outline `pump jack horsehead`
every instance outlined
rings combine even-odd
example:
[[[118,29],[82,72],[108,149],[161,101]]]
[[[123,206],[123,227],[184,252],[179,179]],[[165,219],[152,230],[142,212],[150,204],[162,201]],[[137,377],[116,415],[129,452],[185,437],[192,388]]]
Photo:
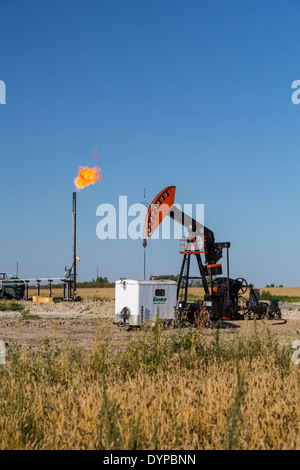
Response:
[[[147,238],[151,238],[154,232],[167,215],[187,229],[188,237],[182,239],[180,252],[183,256],[177,287],[177,309],[179,316],[185,315],[189,321],[194,322],[195,314],[202,306],[206,308],[212,320],[228,320],[250,318],[281,318],[281,312],[276,298],[268,302],[261,302],[259,290],[251,287],[244,278],[231,279],[229,275],[229,252],[230,242],[216,242],[212,231],[183,212],[174,205],[176,186],[168,186],[157,195],[149,207],[145,218],[143,246],[147,247]],[[195,279],[200,279],[204,289],[204,300],[197,302],[187,301],[189,280],[195,278],[190,276],[190,262],[193,255],[196,259],[200,276]],[[227,277],[219,277],[222,273],[222,264],[217,263],[223,256],[223,248],[226,248],[227,256]],[[249,300],[242,297],[249,289]],[[201,254],[205,254],[205,263],[202,262]]]

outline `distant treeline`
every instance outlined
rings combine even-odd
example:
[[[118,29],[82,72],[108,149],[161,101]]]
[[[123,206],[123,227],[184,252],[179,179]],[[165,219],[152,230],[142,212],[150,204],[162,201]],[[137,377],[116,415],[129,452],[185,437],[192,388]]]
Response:
[[[163,275],[155,276],[155,279],[165,279],[172,280],[177,282],[179,278],[179,274],[173,275],[174,274],[170,274],[168,275]],[[199,279],[190,279],[189,282],[189,287],[203,287],[203,282]],[[210,277],[207,277],[207,282],[209,286],[211,284],[211,280]],[[214,280],[214,277],[213,278]]]
[[[152,279],[165,279],[169,280],[178,281],[179,275],[180,274],[175,275],[171,274],[167,275],[162,275],[156,276],[152,276]]]
[[[107,277],[100,276],[95,279],[88,281],[77,282],[77,288],[92,288],[115,287],[115,282],[109,282]],[[161,279],[172,280],[178,283],[179,274],[173,275],[175,274],[163,274],[165,275],[151,276],[151,279]],[[189,287],[203,287],[202,280],[192,279],[189,282]],[[58,288],[63,287],[62,283],[57,284],[53,284],[53,287]],[[47,289],[48,285],[43,284],[39,287]],[[207,278],[208,285],[210,285],[210,278]],[[32,288],[37,286],[29,286]]]
[[[113,282],[109,282],[107,278],[108,277],[101,277],[101,276],[94,279],[91,281],[89,281],[77,282],[77,286],[78,288],[91,287],[97,287],[101,288],[106,287],[114,287],[115,285],[115,283]]]

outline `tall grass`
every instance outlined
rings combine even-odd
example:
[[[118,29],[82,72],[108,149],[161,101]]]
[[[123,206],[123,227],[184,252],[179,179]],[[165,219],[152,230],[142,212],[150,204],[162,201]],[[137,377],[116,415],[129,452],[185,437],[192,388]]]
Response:
[[[55,340],[46,339],[37,350],[26,350],[16,345],[10,345],[6,364],[0,367],[0,449],[205,449],[298,449],[300,444],[299,421],[299,367],[290,362],[291,350],[280,346],[267,327],[259,332],[256,323],[248,336],[235,335],[228,341],[219,329],[207,331],[204,327],[204,318],[200,316],[196,328],[167,329],[158,320],[153,327],[147,326],[140,331],[132,332],[132,339],[120,351],[112,350],[110,339],[102,329],[95,338],[93,350],[88,351],[66,344],[59,348]]]

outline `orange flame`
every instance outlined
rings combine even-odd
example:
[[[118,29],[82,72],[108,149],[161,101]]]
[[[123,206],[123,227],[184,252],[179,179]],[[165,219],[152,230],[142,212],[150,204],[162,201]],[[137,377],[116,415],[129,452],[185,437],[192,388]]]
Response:
[[[82,189],[91,184],[95,184],[96,182],[101,181],[102,177],[100,173],[101,169],[97,167],[90,168],[81,166],[78,172],[78,176],[74,179],[74,183],[77,189]]]

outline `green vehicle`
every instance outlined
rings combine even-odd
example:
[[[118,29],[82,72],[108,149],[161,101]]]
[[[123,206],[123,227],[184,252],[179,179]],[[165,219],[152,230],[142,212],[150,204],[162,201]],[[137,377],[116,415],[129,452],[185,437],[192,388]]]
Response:
[[[25,284],[23,280],[19,280],[17,276],[12,276],[8,278],[5,273],[0,273],[0,298],[4,298],[13,299],[19,300],[23,298],[25,293]]]

